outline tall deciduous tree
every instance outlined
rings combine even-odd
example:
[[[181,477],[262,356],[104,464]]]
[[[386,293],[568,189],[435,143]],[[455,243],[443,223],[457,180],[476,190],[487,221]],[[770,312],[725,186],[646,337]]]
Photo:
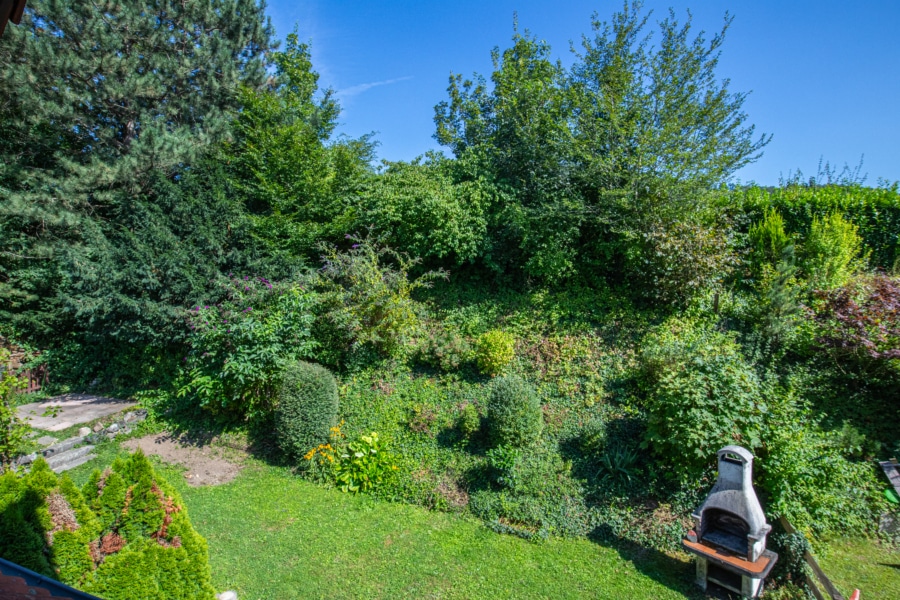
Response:
[[[512,188],[514,201],[498,208],[507,215],[496,222],[515,238],[530,273],[551,279],[589,265],[613,264],[615,268],[644,269],[651,280],[662,273],[644,260],[664,243],[670,256],[690,256],[692,249],[722,248],[724,240],[710,242],[708,191],[729,180],[737,169],[757,159],[770,138],[755,135],[742,108],[747,94],[729,92],[729,81],[717,79],[718,58],[730,20],[727,14],[723,30],[708,41],[702,33],[692,37],[690,17],[682,26],[672,14],[659,23],[659,37],[652,46],[641,1],[626,3],[608,24],[593,18],[594,37],[585,37],[570,71],[550,59],[550,46],[529,36],[514,35],[512,48],[494,51],[493,87],[480,77],[469,80],[451,75],[448,100],[435,107],[436,139],[460,157],[475,155],[494,178]],[[710,273],[692,273],[687,279],[699,285]],[[715,271],[722,261],[710,261]]]

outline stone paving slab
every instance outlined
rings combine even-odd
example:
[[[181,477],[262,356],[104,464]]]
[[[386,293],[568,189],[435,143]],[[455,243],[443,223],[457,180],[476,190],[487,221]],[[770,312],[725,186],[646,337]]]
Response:
[[[60,431],[78,424],[85,423],[132,408],[138,404],[134,402],[86,394],[67,394],[47,399],[42,402],[23,405],[18,408],[18,414],[20,418],[25,419],[31,427],[47,431]],[[41,416],[50,407],[58,407],[55,417]]]

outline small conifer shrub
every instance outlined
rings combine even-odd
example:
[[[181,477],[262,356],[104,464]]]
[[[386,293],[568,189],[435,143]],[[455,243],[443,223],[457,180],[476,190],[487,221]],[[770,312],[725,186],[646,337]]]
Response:
[[[281,449],[293,458],[302,457],[310,450],[328,441],[330,430],[337,423],[338,405],[338,387],[333,375],[326,369],[318,365],[301,361],[293,364],[284,371],[278,394],[278,402],[275,413],[275,425],[278,444]]]
[[[537,394],[533,387],[518,376],[505,376],[494,380],[488,405],[488,422],[491,441],[496,446],[521,447],[534,442],[542,432],[543,422],[541,408]]]
[[[43,459],[36,460],[29,473],[22,477],[12,471],[0,476],[0,556],[35,571],[108,600],[193,599],[210,600],[214,597],[206,541],[193,529],[180,496],[166,482],[157,476],[147,458],[139,451],[127,459],[118,459],[105,472],[96,471],[81,491],[65,475],[58,477]]]

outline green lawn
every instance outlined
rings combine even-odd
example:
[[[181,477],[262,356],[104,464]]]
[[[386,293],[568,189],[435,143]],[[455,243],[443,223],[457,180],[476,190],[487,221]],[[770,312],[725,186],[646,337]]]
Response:
[[[900,550],[892,550],[879,545],[871,540],[842,539],[833,541],[825,548],[818,560],[824,571],[844,595],[848,598],[855,588],[860,589],[861,600],[897,600],[900,596]]]
[[[697,596],[691,588],[692,565],[652,551],[636,552],[621,551],[577,538],[536,543],[492,532],[475,521],[403,504],[387,503],[325,489],[297,478],[282,469],[253,465],[232,483],[216,487],[188,488],[175,470],[161,469],[182,493],[194,524],[209,543],[214,583],[219,590],[234,589],[242,600],[306,598],[624,598],[659,600]]]

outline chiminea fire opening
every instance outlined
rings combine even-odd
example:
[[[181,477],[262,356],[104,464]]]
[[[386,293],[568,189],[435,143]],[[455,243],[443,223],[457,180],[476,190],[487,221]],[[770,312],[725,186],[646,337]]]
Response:
[[[761,592],[764,580],[777,560],[777,554],[766,549],[766,538],[772,527],[765,521],[764,513],[752,485],[752,455],[744,448],[737,446],[727,446],[718,451],[718,479],[706,499],[693,514],[694,527],[682,542],[685,549],[697,555],[697,584],[705,590],[710,581],[750,598],[757,598]]]
[[[748,554],[748,543],[749,525],[741,518],[726,511],[715,509],[709,509],[703,513],[703,522],[704,530],[700,535],[700,540],[736,554],[744,556]]]

